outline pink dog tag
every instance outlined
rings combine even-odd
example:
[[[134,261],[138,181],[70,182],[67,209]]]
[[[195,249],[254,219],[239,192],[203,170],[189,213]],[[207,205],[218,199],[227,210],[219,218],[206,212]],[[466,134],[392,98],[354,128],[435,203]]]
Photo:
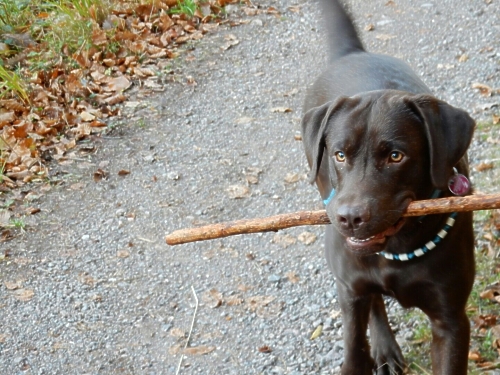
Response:
[[[461,174],[457,173],[449,180],[448,186],[451,193],[458,196],[463,196],[469,192],[470,187],[470,183],[467,177]]]

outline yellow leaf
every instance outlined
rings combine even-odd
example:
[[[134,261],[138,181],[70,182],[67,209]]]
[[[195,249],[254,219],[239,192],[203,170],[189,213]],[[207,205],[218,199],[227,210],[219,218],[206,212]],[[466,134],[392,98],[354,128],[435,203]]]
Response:
[[[318,326],[313,332],[311,335],[310,340],[313,340],[319,337],[322,333],[323,326],[322,325],[318,325]]]

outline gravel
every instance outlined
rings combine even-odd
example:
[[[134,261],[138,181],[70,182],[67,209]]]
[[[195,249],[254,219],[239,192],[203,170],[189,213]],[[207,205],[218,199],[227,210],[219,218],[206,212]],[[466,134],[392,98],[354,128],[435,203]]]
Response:
[[[38,187],[43,194],[30,203],[43,210],[30,221],[25,232],[0,246],[10,254],[0,265],[0,374],[175,374],[194,317],[189,346],[212,351],[207,354],[187,354],[183,359],[178,374],[337,374],[343,356],[342,328],[336,300],[335,282],[323,258],[323,231],[321,227],[293,228],[282,232],[250,235],[170,247],[165,244],[164,236],[173,230],[190,226],[322,207],[320,196],[305,180],[308,170],[301,143],[294,138],[300,131],[301,107],[306,88],[321,70],[326,58],[316,2],[308,1],[259,1],[262,10],[275,6],[281,16],[263,13],[248,18],[239,8],[231,7],[232,16],[240,16],[249,23],[210,34],[164,70],[164,92],[158,93],[132,88],[130,99],[144,104],[126,107],[108,135],[86,141],[98,150],[70,164],[53,166],[54,183]],[[447,0],[424,3],[409,0],[373,1],[351,0],[351,7],[368,49],[404,58],[422,77],[437,96],[469,111],[479,121],[488,121],[500,105],[500,96],[482,97],[471,85],[476,82],[500,89],[500,2]],[[405,352],[414,330],[397,304],[389,301],[389,316]],[[309,246],[297,238],[306,230],[317,237]],[[100,167],[109,177],[95,183],[92,175]],[[473,164],[483,143],[476,141],[470,154]],[[247,173],[259,169],[256,183],[248,184]],[[311,334],[322,324],[322,335],[311,341]],[[277,107],[291,108],[292,112],[272,112]],[[227,39],[240,42],[224,50]],[[132,172],[124,177],[117,174],[123,169]],[[368,24],[374,24],[374,31],[363,31]]]

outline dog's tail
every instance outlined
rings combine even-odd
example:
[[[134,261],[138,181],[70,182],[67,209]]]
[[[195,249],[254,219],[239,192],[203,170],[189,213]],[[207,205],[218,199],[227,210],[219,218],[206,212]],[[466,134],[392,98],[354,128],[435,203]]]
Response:
[[[352,53],[365,51],[362,43],[358,36],[354,25],[351,19],[339,0],[320,0],[321,4],[322,15],[328,36],[329,48],[329,59],[332,61],[349,54]]]

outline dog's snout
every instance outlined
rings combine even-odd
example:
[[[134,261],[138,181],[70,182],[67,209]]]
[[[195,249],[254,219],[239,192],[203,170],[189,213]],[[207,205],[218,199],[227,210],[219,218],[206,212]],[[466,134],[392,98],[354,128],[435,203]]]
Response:
[[[341,205],[337,211],[337,220],[340,225],[345,229],[355,230],[359,228],[370,220],[370,213],[368,208],[359,206]]]

